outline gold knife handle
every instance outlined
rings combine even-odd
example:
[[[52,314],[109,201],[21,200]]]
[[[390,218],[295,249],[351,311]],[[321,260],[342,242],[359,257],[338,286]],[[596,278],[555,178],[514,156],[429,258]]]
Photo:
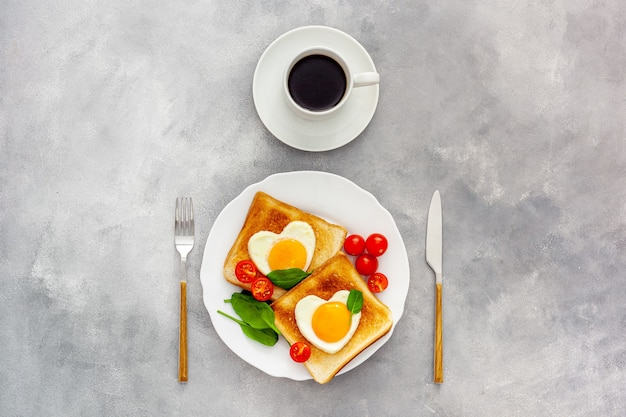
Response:
[[[187,348],[187,320],[186,297],[186,281],[181,281],[180,294],[180,322],[179,345],[179,376],[178,378],[179,382],[186,382],[188,379]]]
[[[434,383],[443,384],[443,340],[442,317],[442,283],[436,283],[436,300],[435,323],[434,357]]]

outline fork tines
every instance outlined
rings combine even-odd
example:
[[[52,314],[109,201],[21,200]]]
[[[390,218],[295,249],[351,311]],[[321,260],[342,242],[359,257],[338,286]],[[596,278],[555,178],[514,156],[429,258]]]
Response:
[[[191,197],[180,197],[176,200],[175,223],[175,235],[193,235],[194,230],[193,206]]]

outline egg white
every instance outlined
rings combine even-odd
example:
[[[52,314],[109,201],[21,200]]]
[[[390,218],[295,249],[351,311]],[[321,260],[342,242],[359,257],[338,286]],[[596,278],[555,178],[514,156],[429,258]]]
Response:
[[[353,336],[360,322],[361,312],[352,315],[351,326],[347,334],[340,340],[336,342],[327,342],[320,339],[316,334],[312,326],[312,318],[314,313],[319,306],[327,302],[336,301],[346,303],[350,292],[347,290],[339,290],[327,301],[315,295],[309,295],[304,297],[296,304],[295,311],[295,315],[297,326],[304,337],[313,345],[327,353],[334,354],[343,348]]]
[[[270,273],[271,269],[268,262],[268,258],[270,250],[279,240],[286,239],[293,239],[297,240],[304,246],[307,255],[304,270],[309,268],[314,252],[316,241],[314,230],[309,224],[303,221],[293,221],[286,226],[281,233],[277,234],[269,231],[260,231],[251,236],[248,242],[248,252],[252,260],[262,274],[266,275]]]

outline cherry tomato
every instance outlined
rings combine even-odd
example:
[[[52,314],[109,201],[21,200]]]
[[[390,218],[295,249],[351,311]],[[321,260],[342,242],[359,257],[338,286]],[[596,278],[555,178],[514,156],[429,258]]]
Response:
[[[304,342],[300,341],[293,344],[290,349],[290,355],[293,360],[300,363],[308,360],[311,354],[311,350],[308,344]]]
[[[378,259],[374,256],[370,254],[364,253],[357,257],[355,262],[355,266],[358,272],[362,275],[372,275],[378,268]]]
[[[388,284],[388,280],[386,276],[382,273],[376,272],[368,278],[368,282],[367,283],[368,287],[371,291],[375,293],[379,293],[383,291],[387,288]]]
[[[344,245],[344,249],[347,254],[355,256],[359,255],[364,252],[365,248],[365,239],[361,236],[356,234],[352,234],[345,239]]]
[[[388,242],[385,236],[379,233],[374,233],[367,238],[365,242],[365,247],[367,252],[375,256],[380,256],[385,253],[388,247]]]
[[[256,277],[257,273],[257,269],[254,263],[250,260],[242,260],[237,263],[235,270],[235,274],[238,280],[243,283],[251,283]]]
[[[272,282],[268,278],[264,277],[258,277],[252,282],[250,291],[255,299],[259,301],[268,301],[271,297],[274,291],[274,287]]]

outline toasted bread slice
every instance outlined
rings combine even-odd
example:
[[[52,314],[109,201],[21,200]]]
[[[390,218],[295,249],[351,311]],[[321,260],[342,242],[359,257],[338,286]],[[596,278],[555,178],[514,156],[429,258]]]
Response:
[[[353,336],[343,348],[334,354],[329,354],[310,344],[311,350],[311,356],[304,364],[312,376],[314,380],[321,384],[327,383],[351,360],[373,343],[384,335],[391,329],[393,322],[391,311],[372,293],[347,256],[340,252],[318,268],[307,278],[276,301],[271,304],[275,314],[275,324],[290,344],[306,340],[302,335],[297,325],[294,312],[296,305],[303,297],[312,294],[327,300],[337,291],[355,289],[361,291],[363,295],[363,304],[360,321],[356,331]]]
[[[298,220],[307,222],[314,230],[316,241],[314,252],[308,270],[313,271],[342,249],[347,232],[345,228],[339,225],[333,224],[319,217],[301,210],[288,204],[278,200],[263,192],[256,192],[241,230],[227,256],[224,266],[224,277],[231,283],[245,289],[249,289],[251,285],[241,283],[235,276],[235,267],[239,261],[250,258],[248,251],[248,242],[251,236],[260,231],[268,231],[279,234],[288,223]],[[275,300],[285,293],[284,289],[276,287],[271,300]]]

